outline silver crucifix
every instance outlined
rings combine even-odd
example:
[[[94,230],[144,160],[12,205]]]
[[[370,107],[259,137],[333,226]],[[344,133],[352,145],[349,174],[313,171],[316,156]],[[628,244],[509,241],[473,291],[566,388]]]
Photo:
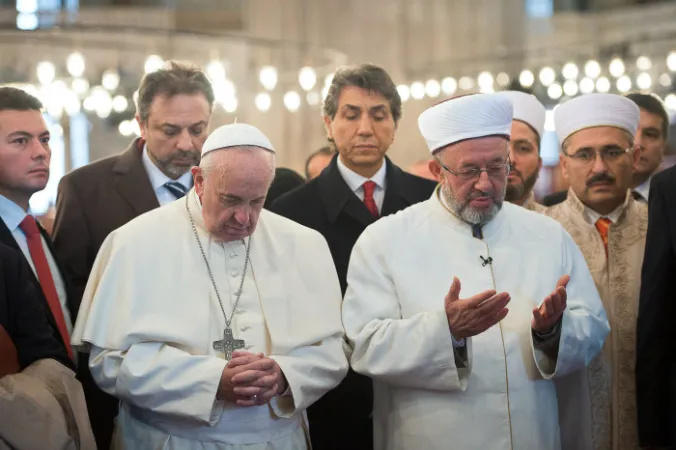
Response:
[[[224,330],[223,340],[213,341],[213,348],[216,350],[220,350],[224,352],[226,361],[232,359],[232,354],[234,350],[243,349],[245,346],[245,341],[238,339],[234,339],[232,329],[227,326]]]

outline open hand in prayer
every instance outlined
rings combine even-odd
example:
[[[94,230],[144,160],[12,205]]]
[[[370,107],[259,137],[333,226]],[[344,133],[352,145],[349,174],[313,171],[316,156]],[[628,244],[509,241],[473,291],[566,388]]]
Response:
[[[510,300],[510,294],[502,292],[498,294],[493,290],[485,291],[466,299],[459,299],[461,284],[458,278],[454,277],[453,282],[445,299],[445,310],[452,335],[457,340],[477,335],[485,331],[503,319],[508,313],[506,306]]]
[[[531,324],[533,330],[538,333],[543,334],[548,334],[561,318],[567,304],[567,293],[566,288],[571,276],[565,275],[560,278],[554,291],[549,295],[545,299],[540,306],[533,309],[533,316]]]
[[[243,351],[236,351],[226,366],[226,370],[233,370],[237,372],[230,378],[233,393],[236,397],[235,401],[238,406],[252,406],[266,404],[275,396],[283,393],[286,389],[286,382],[280,367],[273,359],[264,357],[262,353],[254,354]]]

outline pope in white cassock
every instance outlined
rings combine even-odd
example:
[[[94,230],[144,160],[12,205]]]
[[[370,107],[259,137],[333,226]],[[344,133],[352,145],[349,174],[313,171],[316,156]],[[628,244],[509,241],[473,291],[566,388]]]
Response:
[[[372,377],[375,383],[375,449],[402,450],[422,449],[557,450],[561,447],[557,410],[557,399],[552,379],[582,368],[599,352],[609,331],[606,315],[584,258],[562,226],[549,218],[503,201],[510,166],[508,142],[512,123],[512,105],[509,99],[495,94],[477,94],[454,98],[436,105],[421,114],[418,125],[434,157],[429,169],[441,178],[441,186],[431,199],[372,224],[359,239],[353,251],[348,272],[348,288],[343,305],[343,323],[353,352],[350,359],[354,370]]]
[[[102,389],[122,400],[114,440],[114,448],[129,449],[294,450],[307,448],[304,409],[341,382],[347,370],[340,313],[341,290],[327,244],[320,234],[262,209],[266,194],[275,172],[275,153],[268,139],[256,128],[241,123],[218,127],[205,142],[200,166],[192,168],[195,188],[182,199],[144,215],[112,233],[103,244],[89,280],[72,339],[75,346],[89,348],[91,375]]]

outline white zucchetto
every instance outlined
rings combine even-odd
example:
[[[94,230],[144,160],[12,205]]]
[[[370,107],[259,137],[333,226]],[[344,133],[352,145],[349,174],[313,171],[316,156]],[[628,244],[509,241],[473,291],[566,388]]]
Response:
[[[418,121],[419,129],[431,153],[450,145],[465,140],[496,135],[502,135],[509,139],[511,132],[513,109],[511,101],[503,96],[495,94],[471,94],[465,96],[457,97],[446,100],[427,109],[420,115]]]
[[[633,101],[620,95],[603,93],[591,93],[574,98],[554,108],[554,121],[558,138],[561,145],[569,137],[576,132],[584,129],[605,126],[618,128],[626,131],[634,136],[637,130],[640,118],[640,109]]]
[[[546,114],[546,110],[544,106],[534,95],[518,91],[502,91],[497,94],[507,98],[512,102],[513,108],[513,120],[517,120],[525,123],[535,130],[538,135],[538,139],[542,139],[544,132]]]
[[[274,153],[275,151],[267,136],[261,132],[258,128],[244,123],[236,123],[221,126],[214,130],[205,141],[202,150],[202,157],[212,151],[231,147],[250,146],[259,147],[265,149]]]

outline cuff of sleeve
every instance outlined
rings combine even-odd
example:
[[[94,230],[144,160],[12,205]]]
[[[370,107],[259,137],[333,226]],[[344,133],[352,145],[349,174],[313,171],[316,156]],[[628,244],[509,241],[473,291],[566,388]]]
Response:
[[[283,397],[288,396],[292,394],[290,387],[287,381],[287,387],[285,391],[281,394],[277,395],[277,397]]]
[[[217,400],[218,388],[219,388],[222,375],[226,362],[218,358],[214,358],[213,367],[214,373],[218,375],[214,377],[215,383],[209,387],[209,394],[213,400],[212,402],[212,406],[207,419],[210,426],[214,426],[220,419],[226,405],[225,401]]]
[[[225,408],[225,402],[217,400],[214,401],[209,419],[209,425],[213,427],[217,423],[218,423],[223,412]]]
[[[287,389],[282,395],[274,397],[269,403],[272,410],[276,417],[281,418],[289,418],[293,416],[296,412],[295,402],[292,395],[290,388],[287,387]]]
[[[559,333],[561,326],[561,319],[559,319],[559,320],[552,328],[549,332],[545,333],[540,333],[534,330],[532,330],[534,336],[537,340],[544,341],[554,337]]]

